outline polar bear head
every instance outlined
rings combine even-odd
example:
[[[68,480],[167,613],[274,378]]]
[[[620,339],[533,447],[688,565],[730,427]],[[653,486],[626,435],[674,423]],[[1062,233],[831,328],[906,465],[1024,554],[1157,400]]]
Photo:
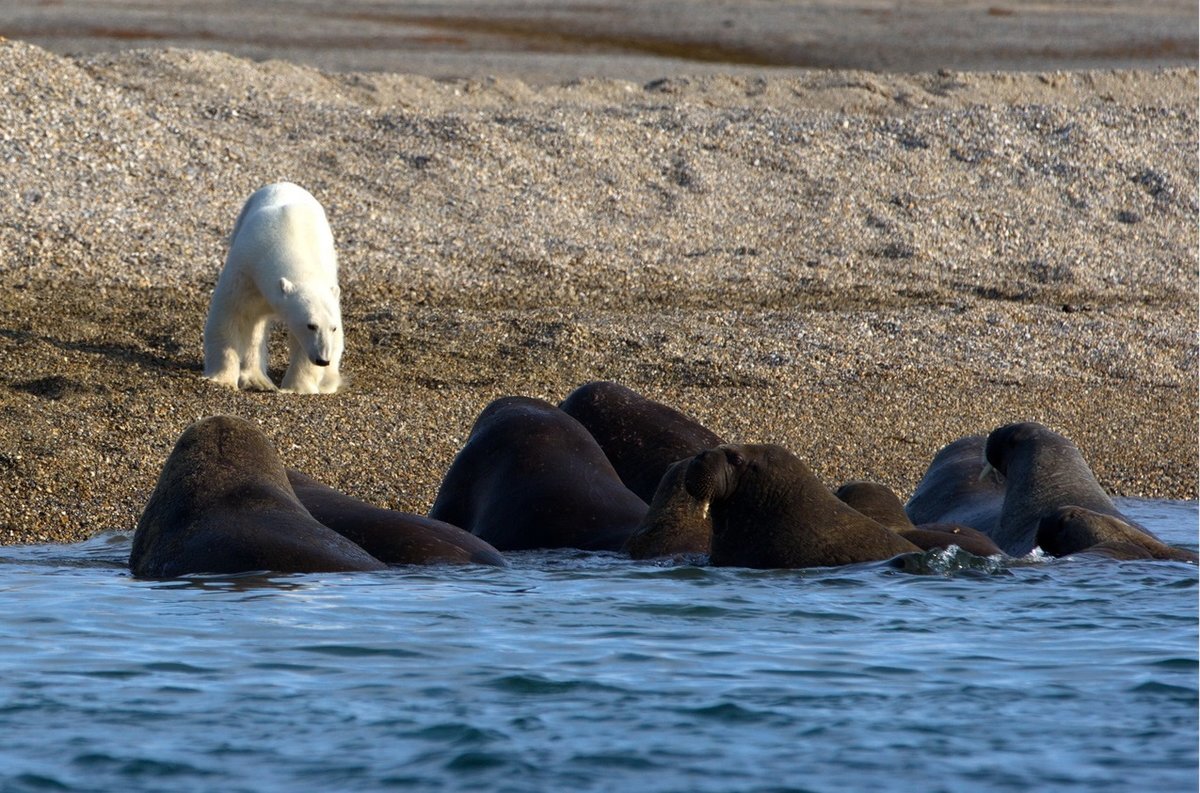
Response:
[[[285,309],[282,313],[290,334],[298,343],[313,364],[324,367],[339,361],[343,351],[344,341],[340,310],[340,289],[337,285],[308,287],[293,282],[286,278],[280,278],[280,287],[285,299]]]

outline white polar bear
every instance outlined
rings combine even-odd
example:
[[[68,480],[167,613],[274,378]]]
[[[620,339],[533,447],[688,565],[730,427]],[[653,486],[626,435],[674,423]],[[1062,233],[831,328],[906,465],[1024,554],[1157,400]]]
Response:
[[[336,257],[332,234],[322,206],[308,191],[292,183],[280,182],[260,188],[246,200],[235,225],[226,262],[215,287],[204,331],[205,378],[232,388],[273,391],[276,387],[267,374],[268,323],[275,318],[287,324],[291,361],[281,383],[283,390],[304,394],[336,392],[341,383],[339,367],[344,345]]]

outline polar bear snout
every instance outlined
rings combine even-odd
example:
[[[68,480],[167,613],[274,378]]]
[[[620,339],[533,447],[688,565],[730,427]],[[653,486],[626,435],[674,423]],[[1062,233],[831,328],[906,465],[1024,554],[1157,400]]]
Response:
[[[340,337],[337,328],[314,328],[311,324],[308,330],[313,331],[311,343],[308,350],[308,357],[313,364],[320,367],[329,367],[338,356],[340,348]]]

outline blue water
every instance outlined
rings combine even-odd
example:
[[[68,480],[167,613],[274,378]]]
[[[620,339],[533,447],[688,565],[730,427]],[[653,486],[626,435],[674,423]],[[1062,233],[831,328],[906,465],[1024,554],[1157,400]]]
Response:
[[[327,790],[634,791],[1193,791],[1197,790],[1198,604],[1197,567],[1173,562],[1029,559],[1005,564],[932,552],[915,571],[872,565],[829,570],[772,572],[664,566],[576,552],[516,554],[511,568],[398,568],[382,573],[149,582],[131,579],[124,568],[130,537],[111,533],[79,545],[0,548],[0,791],[323,791]],[[1197,548],[1196,503],[1124,501],[1121,507],[1172,543]]]

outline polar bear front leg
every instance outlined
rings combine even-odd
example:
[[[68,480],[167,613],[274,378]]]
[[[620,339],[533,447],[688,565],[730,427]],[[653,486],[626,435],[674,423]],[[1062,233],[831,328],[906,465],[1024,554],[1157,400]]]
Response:
[[[269,378],[267,370],[269,356],[267,347],[268,333],[268,319],[264,318],[256,322],[245,330],[245,342],[241,358],[241,368],[238,379],[238,385],[241,389],[260,391],[274,391],[278,388]]]
[[[319,386],[319,392],[323,394],[329,394],[336,393],[339,389],[342,383],[339,370],[339,362],[335,361],[321,371]]]
[[[290,359],[289,366],[281,382],[281,388],[286,392],[301,394],[315,394],[320,392],[319,388],[324,367],[318,367],[309,360],[308,356],[301,343],[289,332],[288,337],[290,352]]]

